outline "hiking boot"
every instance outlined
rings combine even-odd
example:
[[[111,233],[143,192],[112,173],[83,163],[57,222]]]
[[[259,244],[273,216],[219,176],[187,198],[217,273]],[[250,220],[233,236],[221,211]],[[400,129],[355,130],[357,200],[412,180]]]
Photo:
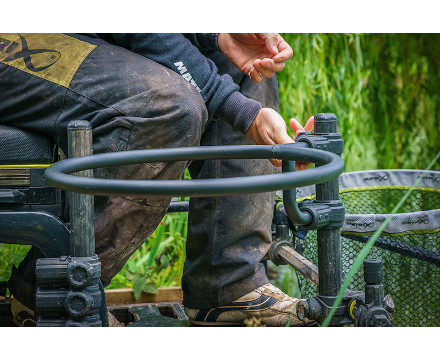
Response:
[[[191,323],[199,325],[212,326],[217,326],[244,325],[246,320],[254,318],[263,325],[272,327],[281,326],[286,326],[290,318],[290,326],[304,326],[311,322],[307,320],[302,321],[297,318],[296,307],[301,299],[292,298],[285,294],[279,289],[271,284],[267,283],[227,305],[217,307],[210,309],[201,309],[201,310],[185,308],[184,310]]]

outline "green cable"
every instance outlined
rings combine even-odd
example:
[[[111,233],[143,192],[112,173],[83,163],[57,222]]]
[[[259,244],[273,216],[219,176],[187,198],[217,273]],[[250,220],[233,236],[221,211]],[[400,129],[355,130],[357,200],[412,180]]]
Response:
[[[322,324],[321,327],[327,327],[333,316],[337,308],[341,302],[344,295],[352,278],[361,266],[377,239],[391,219],[392,215],[396,213],[417,185],[422,179],[426,172],[430,170],[432,166],[436,163],[440,156],[440,150],[424,171],[417,179],[408,191],[407,191],[402,198],[379,228],[378,228],[359,253],[349,271],[338,293],[332,308],[329,314]]]

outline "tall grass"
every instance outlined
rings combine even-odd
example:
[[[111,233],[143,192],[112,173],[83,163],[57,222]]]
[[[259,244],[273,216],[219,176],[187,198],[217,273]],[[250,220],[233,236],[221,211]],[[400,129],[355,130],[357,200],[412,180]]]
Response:
[[[334,112],[338,117],[338,127],[344,139],[345,145],[343,157],[346,164],[346,171],[382,168],[424,168],[440,147],[440,34],[282,34],[292,47],[294,55],[279,76],[281,113],[286,120],[293,116],[303,122],[310,116],[320,112]],[[440,164],[435,164],[433,169],[440,170]]]
[[[185,246],[187,231],[187,213],[176,213],[166,215],[152,235],[130,258],[119,273],[113,279],[108,288],[133,288],[135,297],[139,297],[142,291],[150,293],[158,293],[158,287],[163,287],[180,285],[180,281],[183,271],[183,267],[185,259]]]

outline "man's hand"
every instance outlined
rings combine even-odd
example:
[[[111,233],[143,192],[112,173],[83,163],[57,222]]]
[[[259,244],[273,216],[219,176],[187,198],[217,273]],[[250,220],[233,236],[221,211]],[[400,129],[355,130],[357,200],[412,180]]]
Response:
[[[295,141],[287,134],[287,128],[283,118],[274,110],[270,108],[262,108],[248,130],[247,135],[258,145],[270,145],[292,143]],[[304,129],[297,120],[292,118],[290,121],[290,126],[296,135],[304,131],[309,132],[313,129],[314,123],[314,116],[308,119]],[[296,162],[296,170],[305,170],[310,164],[302,162]],[[276,159],[269,159],[274,166],[280,167],[283,161]]]
[[[277,72],[283,70],[285,66],[284,62],[292,57],[293,53],[292,49],[283,39],[279,34],[271,33],[267,34],[263,33],[245,34],[225,34],[223,33],[218,35],[218,44],[221,51],[236,67],[249,76],[252,81],[256,82],[260,82],[263,77],[270,78]]]

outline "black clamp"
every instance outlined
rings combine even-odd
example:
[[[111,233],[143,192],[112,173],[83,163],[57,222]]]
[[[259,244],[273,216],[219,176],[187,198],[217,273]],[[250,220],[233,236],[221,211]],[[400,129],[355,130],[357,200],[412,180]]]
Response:
[[[342,325],[352,323],[358,327],[383,327],[394,326],[394,321],[391,314],[394,310],[394,304],[390,295],[384,296],[382,280],[382,264],[380,260],[365,260],[364,265],[365,292],[348,290],[344,295],[331,320],[329,325]],[[298,305],[297,313],[300,320],[308,319],[317,321],[321,323],[329,314],[336,298],[335,296],[323,296],[319,294],[313,298],[301,300]]]
[[[345,209],[341,200],[334,200],[322,202],[315,201],[309,200],[304,200],[298,204],[298,208],[302,211],[308,211],[312,216],[312,222],[306,225],[302,225],[303,228],[309,230],[319,229],[324,227],[328,229],[334,228],[338,228],[342,227],[345,219]]]
[[[311,134],[307,132],[300,132],[294,139],[295,142],[304,142],[308,144],[310,148],[328,151],[339,155],[343,153],[344,142],[339,132],[333,133],[329,133],[325,134],[317,133]]]
[[[51,287],[55,284],[71,286],[75,288],[81,288],[89,285],[94,281],[99,280],[101,267],[99,260],[97,256],[91,257],[77,257],[63,256],[59,258],[42,258],[38,260],[38,265],[36,269],[36,275],[39,287]]]
[[[36,307],[39,317],[37,326],[102,326],[100,310],[104,300],[100,282],[101,265],[97,256],[89,257],[77,257],[63,256],[59,258],[42,258],[37,260],[36,271],[36,278],[38,287],[36,297]]]
[[[294,247],[294,243],[290,234],[290,229],[293,233],[295,230],[293,225],[284,211],[282,211],[283,207],[281,207],[283,204],[281,195],[277,195],[275,200],[274,207],[274,213],[272,223],[272,244],[267,254],[267,259],[271,260],[276,266],[287,264],[278,254],[280,247],[285,245],[290,247]]]
[[[334,306],[334,304],[336,297],[332,296],[323,296],[318,294],[313,298],[299,300],[297,311],[297,315],[300,320],[313,320],[322,323],[327,317]],[[352,320],[347,316],[347,312],[346,310],[348,301],[351,299],[351,293],[349,290],[344,296],[340,305],[337,307],[329,325],[344,325],[352,323]]]
[[[285,260],[282,259],[279,255],[279,249],[283,246],[293,247],[292,246],[291,242],[285,240],[279,240],[277,241],[273,241],[271,247],[269,248],[268,255],[269,258],[276,266],[283,265],[287,264]]]
[[[355,326],[370,327],[385,327],[394,326],[394,321],[391,314],[394,310],[394,304],[390,295],[384,296],[384,290],[382,282],[382,263],[379,259],[364,260],[365,296],[354,298],[349,305],[349,315],[354,321]]]
[[[366,304],[363,299],[354,299],[349,305],[350,313],[350,317],[354,320],[354,325],[358,327],[389,327],[394,326],[394,321],[390,313],[394,310],[394,304],[390,295],[386,295],[383,300],[382,299],[383,304],[376,305],[372,304]]]

